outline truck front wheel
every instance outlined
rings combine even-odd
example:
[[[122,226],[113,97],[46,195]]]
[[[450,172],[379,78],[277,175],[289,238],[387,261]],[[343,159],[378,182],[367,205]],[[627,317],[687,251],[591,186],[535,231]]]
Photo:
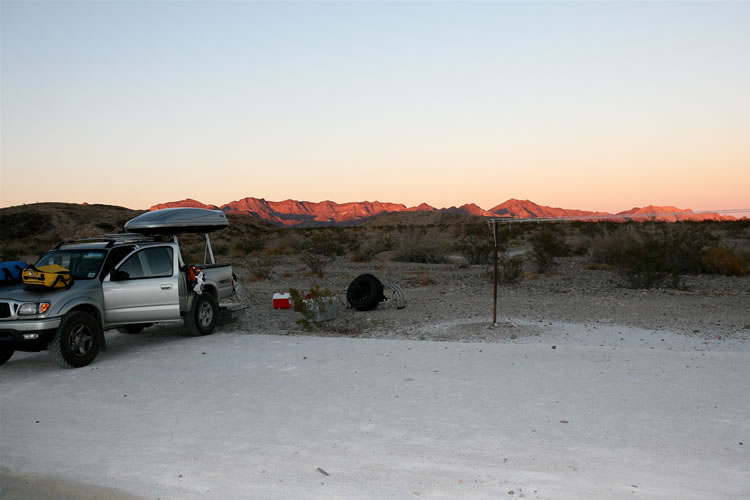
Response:
[[[5,363],[11,358],[15,351],[13,348],[2,346],[0,346],[0,365],[3,365]]]
[[[58,328],[54,337],[48,346],[49,355],[53,361],[63,368],[74,368],[86,366],[96,358],[100,349],[102,341],[102,334],[101,329],[96,319],[86,312],[78,311],[73,311],[64,316]]]
[[[209,293],[203,293],[195,298],[188,314],[184,320],[188,333],[193,336],[199,336],[211,334],[215,327],[218,316],[218,304],[215,297]]]

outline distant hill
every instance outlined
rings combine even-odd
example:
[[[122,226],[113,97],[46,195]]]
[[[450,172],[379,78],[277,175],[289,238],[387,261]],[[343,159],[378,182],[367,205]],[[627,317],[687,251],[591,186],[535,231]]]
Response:
[[[21,257],[31,261],[60,241],[123,232],[123,225],[129,220],[144,212],[117,206],[96,204],[52,203],[35,203],[4,208],[0,208],[0,227],[2,231],[0,250],[0,260],[14,260]],[[235,243],[253,239],[260,232],[276,228],[267,222],[251,217],[229,214],[230,226],[225,230],[217,232],[212,240],[219,244]]]
[[[331,201],[315,202],[288,200],[279,202],[269,201],[262,198],[248,197],[219,206],[206,204],[192,199],[162,203],[151,207],[151,210],[172,207],[195,207],[220,209],[229,214],[249,215],[277,226],[298,226],[302,227],[361,224],[390,214],[408,212],[420,212],[442,214],[449,213],[471,216],[511,218],[553,218],[597,216],[613,216],[613,220],[624,221],[642,217],[648,214],[675,214],[650,218],[661,221],[694,220],[736,220],[732,217],[715,214],[695,214],[689,209],[681,209],[669,206],[649,206],[641,208],[635,208],[615,214],[599,211],[588,211],[551,207],[538,204],[528,200],[510,199],[486,211],[475,204],[466,204],[461,206],[438,209],[424,203],[414,207],[408,207],[404,204],[388,203],[376,201],[352,202],[340,204]],[[439,217],[427,217],[419,220],[439,220]]]

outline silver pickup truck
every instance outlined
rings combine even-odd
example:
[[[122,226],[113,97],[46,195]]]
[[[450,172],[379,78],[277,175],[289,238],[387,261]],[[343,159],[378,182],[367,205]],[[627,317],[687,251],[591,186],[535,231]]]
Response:
[[[30,290],[21,285],[0,289],[0,365],[8,361],[15,351],[49,351],[50,357],[62,367],[81,367],[93,362],[105,341],[103,331],[115,329],[128,333],[136,333],[155,323],[183,321],[188,332],[193,335],[207,335],[214,331],[219,312],[219,303],[228,299],[235,293],[235,281],[231,266],[215,264],[207,232],[226,227],[227,221],[224,212],[189,208],[176,208],[148,212],[126,223],[126,233],[61,243],[47,253],[34,265],[38,267],[57,263],[72,272],[73,284],[69,289],[49,290]],[[176,234],[185,232],[203,232],[205,245],[204,264],[192,268],[203,271],[202,279],[191,281],[188,277],[189,266],[183,262]],[[171,235],[171,240],[161,241],[151,236],[156,233]]]

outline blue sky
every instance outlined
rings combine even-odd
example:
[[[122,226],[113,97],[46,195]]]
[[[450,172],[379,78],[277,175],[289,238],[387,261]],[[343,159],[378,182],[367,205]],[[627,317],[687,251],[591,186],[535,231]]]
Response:
[[[487,209],[512,197],[563,207],[617,211],[653,203],[698,209],[747,208],[750,174],[750,3],[495,3],[17,2],[1,3],[2,206],[43,201],[106,203],[139,208],[188,197],[217,205],[248,196],[277,200],[389,201],[415,205],[423,201],[439,207],[474,202]],[[40,180],[32,191],[17,188],[28,179]]]

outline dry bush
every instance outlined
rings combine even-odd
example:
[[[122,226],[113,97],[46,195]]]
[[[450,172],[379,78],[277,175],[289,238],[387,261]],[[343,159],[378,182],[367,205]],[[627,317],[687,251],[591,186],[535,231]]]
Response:
[[[288,230],[279,230],[280,236],[267,242],[263,251],[264,254],[269,255],[285,255],[297,253],[301,250],[305,240],[299,234],[288,232]]]
[[[531,236],[530,241],[532,245],[532,256],[536,264],[537,272],[542,274],[551,270],[556,266],[555,258],[570,255],[570,249],[565,241],[563,234],[559,227],[552,224],[542,224],[541,228]]]
[[[502,284],[512,284],[518,282],[521,278],[523,274],[523,258],[520,256],[508,257],[506,252],[499,257],[498,268],[498,282]]]
[[[402,235],[398,245],[397,252],[393,260],[399,262],[428,263],[436,264],[446,262],[445,253],[437,233],[416,230],[412,230],[407,233]]]
[[[271,256],[264,256],[264,257],[253,259],[245,259],[245,265],[250,273],[250,281],[263,281],[271,279],[273,275],[273,260]]]
[[[591,248],[591,262],[599,264],[613,265],[617,263],[624,249],[643,244],[643,238],[637,227],[632,225],[622,225],[606,231],[599,235],[594,237]]]
[[[330,257],[340,256],[346,253],[347,240],[341,236],[347,233],[329,231],[322,231],[318,230],[303,242],[301,246],[301,251],[314,255]]]
[[[743,276],[748,275],[748,261],[742,257],[740,253],[728,248],[720,247],[711,247],[704,254],[702,260],[702,265],[707,273],[724,275],[725,276]]]
[[[708,230],[708,226],[694,223],[640,223],[624,225],[593,240],[591,259],[595,263],[612,265],[625,280],[628,286],[634,288],[651,288],[661,283],[668,275],[671,279],[670,286],[677,288],[680,284],[682,275],[716,271],[707,267],[705,256],[707,248],[715,239]],[[722,260],[717,252],[715,260]]]
[[[241,240],[235,245],[235,249],[242,254],[247,255],[258,252],[262,251],[265,247],[265,242],[262,238],[258,237],[246,237]]]
[[[524,277],[524,260],[522,256],[508,257],[507,252],[504,252],[498,256],[498,265],[497,284],[507,285],[516,283]],[[491,284],[495,277],[493,265],[487,265],[483,275]]]
[[[393,246],[392,240],[383,234],[378,234],[369,238],[359,245],[357,249],[353,254],[351,258],[351,262],[370,262],[378,253],[391,250]]]
[[[463,227],[457,243],[454,248],[461,253],[470,265],[476,265],[487,264],[494,249],[493,235],[486,223],[480,223],[476,224],[465,224]],[[507,235],[499,235],[498,239],[501,245],[506,245],[507,237]],[[507,228],[498,229],[506,234],[508,232]],[[502,250],[506,246],[501,246]]]
[[[336,258],[323,255],[315,254],[305,250],[300,253],[299,256],[302,261],[310,270],[310,272],[320,277],[324,277],[325,268]]]

